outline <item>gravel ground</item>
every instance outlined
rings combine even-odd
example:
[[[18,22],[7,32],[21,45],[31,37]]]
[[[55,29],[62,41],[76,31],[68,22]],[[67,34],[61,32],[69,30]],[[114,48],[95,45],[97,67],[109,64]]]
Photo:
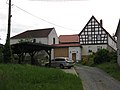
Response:
[[[93,67],[83,66],[78,66],[80,67],[76,66],[75,69],[76,71],[80,77],[82,81],[83,87],[84,90],[120,90],[120,82],[109,76],[108,74],[101,70],[97,68]]]

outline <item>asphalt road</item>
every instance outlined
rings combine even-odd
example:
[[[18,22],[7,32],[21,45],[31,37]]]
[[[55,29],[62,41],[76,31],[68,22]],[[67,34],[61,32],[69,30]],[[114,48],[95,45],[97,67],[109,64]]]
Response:
[[[77,67],[79,66],[75,67],[76,72],[77,72],[80,77],[82,81],[83,87],[84,90],[120,90],[120,82],[111,77],[106,73],[103,71],[99,69],[94,67],[83,66]]]

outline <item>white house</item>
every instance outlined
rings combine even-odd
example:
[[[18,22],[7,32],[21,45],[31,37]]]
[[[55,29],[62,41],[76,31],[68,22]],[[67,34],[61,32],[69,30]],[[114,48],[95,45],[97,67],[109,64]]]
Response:
[[[69,59],[74,60],[76,62],[80,61],[81,59],[81,49],[82,47],[79,42],[79,36],[77,35],[60,35],[59,38],[59,43],[61,44],[57,44],[53,45],[57,48],[54,48],[54,57],[69,57]]]
[[[115,35],[117,38],[117,61],[120,67],[120,19],[119,21]]]
[[[22,41],[31,41],[32,42],[45,44],[49,45],[54,44],[58,44],[59,42],[57,34],[54,28],[44,28],[46,29],[42,29],[28,30],[26,31],[12,37],[11,36],[10,43],[11,44],[13,44],[18,43]]]
[[[100,49],[106,49],[110,51],[114,51],[118,50],[116,48],[116,42],[114,38],[103,28],[102,24],[102,20],[101,19],[99,23],[94,16],[92,16],[83,29],[79,34],[80,44],[81,44],[83,48],[82,49],[82,56],[86,56],[94,52],[96,52]]]
[[[46,29],[42,29],[28,30],[26,31],[12,37],[11,36],[10,43],[11,44],[15,44],[21,42],[28,41],[36,43],[47,44],[47,45],[58,44],[59,42],[59,40],[56,32],[54,28],[44,28]],[[51,53],[51,58],[55,58],[54,57],[53,51],[54,53],[53,49]]]

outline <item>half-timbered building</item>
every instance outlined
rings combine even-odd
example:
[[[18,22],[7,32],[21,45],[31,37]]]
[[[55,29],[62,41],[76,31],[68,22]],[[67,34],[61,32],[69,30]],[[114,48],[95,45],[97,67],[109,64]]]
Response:
[[[93,16],[92,16],[81,32],[79,34],[80,44],[81,44],[83,48],[82,49],[82,55],[85,56],[83,55],[88,55],[94,52],[96,52],[100,49],[108,49],[110,51],[115,51],[116,49],[116,42],[112,36],[103,28],[102,24],[102,20],[101,19],[99,23],[96,18]]]

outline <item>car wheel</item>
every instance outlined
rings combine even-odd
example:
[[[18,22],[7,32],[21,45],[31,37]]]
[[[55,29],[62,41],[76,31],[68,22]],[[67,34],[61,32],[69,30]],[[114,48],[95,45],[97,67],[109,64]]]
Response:
[[[45,64],[45,67],[49,67],[49,64]]]
[[[68,67],[68,69],[71,69],[71,67]]]
[[[60,65],[60,68],[63,69],[64,69],[64,67],[61,63]]]

